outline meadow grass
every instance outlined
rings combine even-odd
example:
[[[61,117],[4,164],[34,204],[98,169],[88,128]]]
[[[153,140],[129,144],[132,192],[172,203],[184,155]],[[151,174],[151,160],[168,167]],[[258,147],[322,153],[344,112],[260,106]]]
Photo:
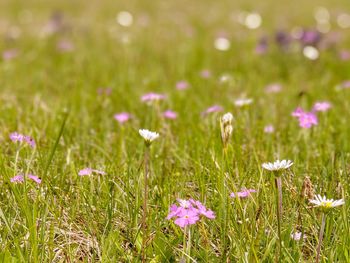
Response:
[[[0,258],[2,262],[141,262],[142,243],[146,244],[146,262],[276,262],[313,262],[316,256],[322,213],[300,194],[306,177],[310,178],[315,194],[323,194],[330,198],[345,200],[345,204],[327,214],[321,254],[322,262],[350,262],[349,194],[350,126],[350,90],[336,90],[337,85],[349,78],[350,63],[339,59],[338,52],[350,45],[349,30],[337,27],[336,18],[339,13],[349,11],[348,1],[296,1],[288,4],[277,1],[110,1],[48,1],[0,1],[0,50],[17,49],[17,57],[0,61],[0,184]],[[320,5],[330,9],[332,30],[325,38],[336,32],[340,37],[339,41],[325,49],[320,48],[320,58],[312,62],[303,56],[299,45],[291,51],[285,52],[274,43],[274,34],[278,29],[290,30],[295,27],[314,28],[315,22],[313,16],[314,8]],[[184,230],[166,218],[171,204],[178,198],[199,200],[216,214],[215,220],[202,219],[190,227],[191,239],[189,243]],[[281,225],[282,256],[278,256],[279,243],[276,212],[276,192],[273,174],[263,169],[262,163],[288,158],[295,164],[282,174],[283,210]],[[144,191],[144,141],[137,131],[144,128],[161,134],[150,146],[148,189],[147,235],[143,235],[141,226]],[[309,111],[317,100],[333,103],[330,111],[318,113],[318,124],[310,129],[302,129],[291,115],[298,105]],[[262,27],[251,31],[236,21],[239,11],[258,11],[262,18]],[[225,152],[220,137],[220,118],[226,111],[234,115],[232,136]],[[8,136],[15,131],[31,136],[36,142],[36,147],[12,142]],[[151,105],[141,102],[140,97],[147,92],[165,93],[167,98]],[[123,9],[133,14],[134,22],[130,27],[122,27],[114,18]],[[214,49],[213,42],[218,35],[224,35],[230,40],[231,48],[224,52]],[[34,174],[41,178],[41,185],[25,179],[23,183],[12,183],[10,179],[19,174]],[[254,50],[261,36],[269,36],[269,49],[266,54],[257,55]],[[256,189],[248,199],[231,198],[229,193],[239,191],[242,187]],[[129,112],[134,118],[121,125],[113,117],[117,112]],[[79,176],[79,171],[87,167],[105,171],[105,175]],[[234,100],[242,97],[252,98],[254,103],[245,107],[234,107]],[[280,83],[283,89],[278,93],[265,93],[265,87],[272,83]],[[176,120],[165,119],[160,114],[168,108],[178,113]],[[203,116],[202,112],[216,103],[225,109]],[[73,50],[60,50],[56,45],[63,40],[73,43]],[[179,80],[186,80],[190,87],[182,91],[176,90],[175,85]],[[305,238],[296,242],[290,236],[298,230]],[[211,71],[211,78],[202,78],[199,73],[206,68]],[[271,123],[275,130],[272,134],[264,133],[264,127]],[[62,20],[49,18],[56,11],[64,15]],[[50,31],[50,22],[58,23],[57,30]],[[105,93],[97,93],[101,86]]]

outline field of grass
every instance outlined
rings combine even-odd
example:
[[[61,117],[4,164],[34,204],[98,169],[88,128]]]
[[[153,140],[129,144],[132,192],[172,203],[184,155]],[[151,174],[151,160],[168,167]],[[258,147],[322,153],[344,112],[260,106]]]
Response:
[[[0,5],[0,190],[0,262],[316,262],[350,262],[350,208],[348,202],[350,191],[350,83],[345,82],[350,78],[350,6],[347,0],[323,1],[223,1],[195,0],[114,1],[110,0],[77,1],[1,0]],[[215,217],[200,215],[194,223],[182,228],[174,218],[167,218],[171,204],[187,203],[179,199],[196,199],[215,213]],[[310,203],[317,193],[336,200],[343,199],[346,204],[325,210]],[[275,173],[263,168],[262,164],[280,159],[291,160],[294,164],[289,168]],[[301,127],[302,118],[291,114],[299,107],[316,120],[311,127]],[[138,129],[146,129],[159,133],[159,137],[148,146]],[[274,179],[282,178],[282,215],[278,217],[278,193]],[[222,116],[229,111],[233,115],[232,132],[225,130]],[[151,92],[165,96],[146,103],[140,98]],[[324,111],[315,111],[316,102],[324,102],[331,107]],[[255,189],[246,197],[236,197],[240,189]],[[238,99],[252,99],[248,105],[236,105]],[[124,113],[127,121],[115,120],[115,114]],[[308,32],[312,39],[308,41],[301,37]],[[276,34],[285,37],[276,42]]]

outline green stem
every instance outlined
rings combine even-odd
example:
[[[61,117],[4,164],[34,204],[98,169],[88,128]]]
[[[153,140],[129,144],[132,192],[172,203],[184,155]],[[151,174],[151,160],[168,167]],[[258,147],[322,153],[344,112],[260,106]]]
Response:
[[[277,206],[277,214],[278,232],[279,246],[279,250],[278,261],[281,262],[282,252],[282,248],[281,229],[282,211],[282,181],[280,176],[279,176],[275,178],[275,182],[277,190],[276,194]]]
[[[322,221],[320,230],[319,235],[319,242],[317,247],[316,262],[317,263],[318,263],[320,259],[320,255],[321,249],[323,238],[325,226],[326,221],[326,217],[325,213],[322,213]]]
[[[149,162],[150,156],[149,158],[149,153],[150,149],[148,144],[146,147],[144,157],[144,193],[143,208],[142,223],[141,221],[142,227],[142,236],[143,234],[141,251],[142,257],[142,262],[146,262],[146,251],[147,223],[147,211],[148,191],[148,187],[149,167]]]

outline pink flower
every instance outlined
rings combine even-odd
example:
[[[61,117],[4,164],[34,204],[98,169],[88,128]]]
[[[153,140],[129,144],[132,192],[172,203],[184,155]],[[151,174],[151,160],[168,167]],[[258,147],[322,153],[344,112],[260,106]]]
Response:
[[[169,213],[167,217],[168,220],[175,218],[174,223],[181,227],[182,228],[188,225],[190,225],[194,224],[198,221],[200,220],[201,216],[203,216],[209,219],[213,219],[215,218],[215,214],[212,210],[208,210],[201,202],[191,199],[187,200],[182,199],[178,199],[179,205],[179,206],[173,204],[170,206]]]
[[[318,124],[318,120],[316,115],[312,112],[306,112],[300,116],[299,119],[299,126],[303,128],[310,128],[314,125],[316,125]]]
[[[177,113],[173,111],[169,110],[168,110],[164,112],[163,111],[163,116],[168,119],[176,119],[177,117]]]
[[[186,227],[184,226],[195,224],[199,219],[198,213],[196,211],[188,209],[183,209],[175,220],[174,223],[182,228]]]
[[[200,72],[200,76],[205,79],[210,78],[211,77],[211,73],[210,70],[206,69],[205,69]]]
[[[273,133],[274,131],[274,126],[272,125],[266,125],[264,128],[264,132],[267,133]]]
[[[236,193],[232,193],[231,192],[230,197],[234,197],[233,198],[237,196],[237,197],[244,198],[249,197],[251,194],[250,193],[258,192],[254,189],[241,189],[241,191]]]
[[[17,175],[15,176],[9,180],[13,183],[20,183],[24,182],[24,178],[23,175]]]
[[[13,59],[17,57],[19,52],[18,51],[17,49],[8,49],[10,50],[5,50],[2,54],[3,60],[8,61]]]
[[[179,90],[184,90],[188,88],[189,88],[189,83],[186,81],[180,81],[176,83],[176,89]]]
[[[274,83],[267,85],[265,88],[265,92],[268,93],[277,93],[281,91],[282,89],[282,85],[278,83]]]
[[[121,125],[122,124],[126,122],[130,119],[131,119],[132,116],[128,113],[126,112],[122,112],[114,115],[114,119],[118,121]]]
[[[12,178],[9,180],[13,183],[23,183],[24,181],[24,176],[22,175],[17,175]],[[28,174],[27,177],[29,179],[37,183],[37,184],[41,184],[41,179],[37,176],[30,174]]]
[[[313,107],[313,110],[317,112],[323,112],[327,111],[332,107],[331,103],[327,102],[328,101],[324,101],[322,102],[316,102]]]
[[[299,118],[301,115],[305,114],[304,110],[300,107],[298,107],[292,112],[292,116],[295,117]]]
[[[38,184],[41,184],[41,180],[42,181],[38,176],[30,174],[29,173],[27,177],[32,180]]]
[[[15,132],[11,133],[9,137],[10,137],[11,141],[16,142],[20,142],[20,143],[24,142],[31,146],[33,149],[36,145],[34,139],[29,136],[28,136],[22,134],[16,133],[18,132]]]
[[[166,96],[165,95],[151,92],[151,93],[144,94],[141,98],[141,101],[144,102],[150,102],[162,100],[166,98]]]
[[[81,170],[80,170],[78,174],[80,176],[89,176],[93,174],[94,173],[102,175],[105,175],[105,172],[98,170],[90,168],[85,168]]]
[[[71,41],[67,40],[62,40],[57,43],[57,49],[62,52],[70,52],[74,50],[74,45]]]
[[[348,50],[342,50],[339,52],[339,56],[341,60],[346,61],[350,60],[350,51]]]
[[[220,112],[223,111],[223,107],[219,105],[214,105],[208,108],[203,112],[202,111],[202,115],[205,115],[216,112]]]

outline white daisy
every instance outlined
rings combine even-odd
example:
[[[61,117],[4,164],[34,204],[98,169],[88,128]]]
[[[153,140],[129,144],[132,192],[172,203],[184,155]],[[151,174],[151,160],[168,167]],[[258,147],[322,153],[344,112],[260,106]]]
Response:
[[[146,143],[147,144],[149,145],[150,144],[156,139],[160,136],[159,135],[157,132],[153,132],[146,129],[141,129],[140,128],[139,133],[144,139]]]
[[[342,199],[336,200],[331,199],[327,199],[324,195],[323,197],[320,195],[316,195],[315,199],[312,199],[308,201],[316,206],[314,207],[320,207],[326,209],[327,209],[343,205],[346,202]]]
[[[293,165],[293,162],[289,160],[284,160],[280,161],[278,160],[273,163],[266,163],[262,164],[262,167],[267,170],[272,171],[278,171],[287,169]]]

